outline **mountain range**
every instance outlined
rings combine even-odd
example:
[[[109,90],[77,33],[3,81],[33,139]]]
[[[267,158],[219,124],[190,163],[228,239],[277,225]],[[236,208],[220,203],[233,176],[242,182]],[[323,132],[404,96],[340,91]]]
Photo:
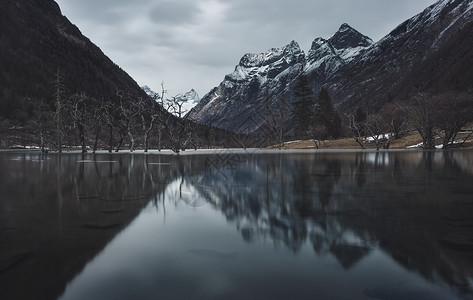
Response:
[[[375,42],[347,24],[342,24],[338,31],[329,39],[319,38],[314,40],[310,49],[305,53],[294,40],[282,48],[274,48],[259,54],[245,54],[231,73],[225,76],[223,81],[204,96],[197,105],[197,96],[191,93],[186,96],[190,119],[219,128],[241,133],[259,131],[268,115],[278,115],[283,104],[288,117],[294,98],[293,89],[299,76],[305,73],[315,94],[324,86],[329,92],[336,109],[341,113],[351,112],[359,106],[374,112],[388,102],[407,99],[418,92],[441,93],[451,91],[473,92],[473,0],[440,0],[417,15],[401,24],[381,40]],[[0,1],[0,117],[18,119],[27,117],[28,111],[23,100],[32,97],[51,100],[54,93],[53,76],[59,70],[63,76],[65,85],[71,94],[80,91],[96,98],[105,98],[117,101],[116,90],[124,90],[139,97],[147,97],[145,93],[129,75],[113,62],[74,25],[63,15],[57,3],[51,0],[18,1]]]
[[[359,107],[374,111],[391,101],[406,99],[419,92],[439,93],[449,91],[464,91],[471,92],[473,88],[473,53],[471,49],[473,42],[473,0],[440,0],[417,15],[401,24],[386,36],[376,43],[347,24],[343,24],[335,34],[328,39],[318,38],[313,41],[311,48],[306,55],[295,41],[281,48],[275,48],[261,54],[245,54],[233,72],[226,76],[222,82],[203,97],[201,101],[190,114],[190,119],[206,124],[238,132],[254,132],[262,128],[267,113],[277,115],[283,97],[288,104],[295,100],[292,90],[299,75],[306,74],[315,95],[322,86],[328,89],[337,110],[342,113],[350,112]]]

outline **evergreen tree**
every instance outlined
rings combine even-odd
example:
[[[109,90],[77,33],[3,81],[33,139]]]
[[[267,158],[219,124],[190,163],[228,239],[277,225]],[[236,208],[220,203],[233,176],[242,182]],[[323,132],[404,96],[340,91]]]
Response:
[[[295,128],[295,134],[297,138],[307,138],[309,134],[311,125],[311,116],[313,112],[314,100],[314,95],[312,90],[309,84],[308,79],[306,75],[302,74],[298,78],[297,82],[293,89],[293,91],[296,101],[292,103],[292,110],[291,114],[296,123]]]
[[[365,125],[367,119],[367,115],[361,107],[358,107],[355,112],[354,117],[354,121],[356,125],[360,128],[360,132],[363,136],[364,135],[366,134]]]
[[[338,113],[334,109],[328,90],[322,87],[319,93],[318,93],[316,109],[313,117],[312,126],[318,128],[317,132],[320,136],[319,139],[334,138],[338,138],[341,134],[341,119]]]

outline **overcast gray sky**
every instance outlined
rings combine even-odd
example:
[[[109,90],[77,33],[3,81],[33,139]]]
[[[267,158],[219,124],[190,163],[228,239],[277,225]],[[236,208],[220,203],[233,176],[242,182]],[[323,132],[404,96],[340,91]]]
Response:
[[[231,73],[244,53],[260,53],[272,48],[285,46],[292,40],[298,42],[304,52],[308,51],[313,40],[318,37],[328,38],[336,32],[342,23],[347,23],[376,42],[400,24],[437,1],[434,0],[242,0],[82,0],[56,0],[60,6],[64,15],[73,23],[110,58],[136,80],[140,86],[147,85],[158,92],[163,80],[170,96],[186,92],[193,87],[201,97],[222,81],[225,75]]]

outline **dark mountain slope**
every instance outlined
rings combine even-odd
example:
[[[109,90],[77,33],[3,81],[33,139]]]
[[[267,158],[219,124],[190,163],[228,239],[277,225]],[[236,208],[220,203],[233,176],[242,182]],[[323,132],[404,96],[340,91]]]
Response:
[[[343,111],[351,110],[360,105],[374,109],[379,108],[385,103],[394,99],[400,99],[408,97],[417,91],[442,92],[454,90],[468,90],[473,87],[472,74],[473,65],[472,42],[471,32],[473,24],[473,2],[469,0],[442,0],[431,6],[418,15],[400,25],[388,35],[374,45],[365,53],[358,56],[352,63],[341,68],[327,83],[339,104],[339,109]]]
[[[94,97],[104,97],[113,98],[117,89],[127,90],[138,95],[145,95],[135,81],[116,65],[95,45],[87,38],[65,17],[61,13],[59,6],[53,0],[37,0],[33,1],[21,0],[6,0],[0,2],[0,115],[8,117],[14,117],[15,111],[22,110],[20,103],[24,97],[51,98],[53,92],[52,77],[60,69],[69,92],[83,91]]]

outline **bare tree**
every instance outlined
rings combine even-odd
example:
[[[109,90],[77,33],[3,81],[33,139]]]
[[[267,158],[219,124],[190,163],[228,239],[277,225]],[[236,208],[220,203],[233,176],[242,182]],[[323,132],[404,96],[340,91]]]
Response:
[[[376,146],[376,150],[379,150],[381,146],[381,143],[384,143],[383,148],[388,149],[390,144],[390,140],[389,137],[386,137],[386,131],[388,127],[386,123],[381,114],[371,114],[367,116],[365,124],[366,131],[368,135],[372,138]]]
[[[188,129],[189,123],[187,119],[188,115],[183,115],[183,111],[182,106],[183,102],[179,99],[182,97],[178,95],[169,100],[164,102],[164,109],[169,113],[163,114],[159,121],[166,130],[168,134],[169,139],[171,146],[171,150],[178,154],[182,150],[184,150],[187,143],[187,139],[183,139],[185,133]]]
[[[461,93],[450,93],[439,95],[433,97],[433,103],[436,108],[436,123],[438,127],[440,137],[442,141],[442,149],[447,149],[454,146],[458,135],[462,128],[463,128],[469,123],[473,121],[473,97],[471,94]],[[459,144],[462,144],[467,140],[465,139]],[[467,138],[472,134],[470,133]]]
[[[361,108],[357,108],[357,109],[354,113],[346,114],[345,114],[348,119],[349,123],[349,127],[352,135],[357,144],[359,144],[362,149],[366,149],[366,122],[367,116],[363,111]]]
[[[320,142],[321,140],[324,144],[327,137],[327,134],[328,130],[324,124],[317,123],[313,123],[310,127],[310,131],[313,143],[318,150],[320,147]]]
[[[382,108],[381,111],[382,118],[389,123],[389,129],[392,138],[397,139],[401,138],[407,131],[407,119],[405,113],[398,103],[389,103]]]
[[[38,130],[40,141],[40,148],[43,153],[47,152],[46,146],[46,142],[48,130],[51,126],[51,121],[54,114],[49,108],[48,104],[42,99],[40,100],[33,100],[33,119],[35,126]]]
[[[55,112],[54,118],[56,122],[56,134],[57,152],[62,153],[63,140],[64,132],[64,126],[63,105],[64,99],[66,92],[66,87],[64,83],[63,75],[61,73],[59,68],[54,76],[53,82],[55,90],[54,94],[55,104],[56,111]]]
[[[155,96],[158,101],[157,114],[157,121],[158,121],[156,125],[158,134],[158,151],[161,151],[162,133],[163,133],[165,118],[166,120],[166,112],[164,106],[164,99],[165,95],[167,92],[164,87],[164,81],[162,81],[161,84],[161,95],[159,99],[157,99],[158,97],[157,95]]]
[[[103,104],[102,108],[104,121],[106,125],[108,128],[108,134],[109,138],[108,143],[108,151],[110,154],[113,150],[114,146],[114,134],[113,136],[114,127],[116,127],[118,122],[117,121],[118,118],[116,117],[118,114],[117,110],[111,102],[112,101],[107,100]]]
[[[153,129],[157,120],[159,112],[156,111],[156,101],[155,99],[151,99],[151,106],[149,109],[149,114],[144,114],[148,111],[143,109],[142,108],[140,115],[142,123],[143,135],[143,140],[144,152],[148,152],[149,144],[149,139],[150,133]]]
[[[87,124],[90,120],[89,105],[89,97],[82,92],[71,95],[68,100],[64,105],[64,107],[67,111],[69,115],[71,122],[70,127],[77,130],[78,135],[81,147],[81,153],[87,153],[87,148],[85,138],[85,133]]]
[[[423,142],[424,149],[432,149],[436,148],[435,139],[440,137],[443,150],[453,146],[456,138],[461,129],[473,120],[473,95],[466,93],[449,92],[449,93],[435,95],[424,93],[420,93],[410,99],[409,103],[399,105],[408,116],[410,125],[421,135]]]
[[[432,95],[420,93],[411,99],[410,104],[403,106],[404,111],[408,114],[409,118],[409,122],[412,127],[419,133],[422,138],[423,142],[423,149],[435,149],[435,138],[438,133],[438,129],[435,123],[436,122],[435,109],[433,105],[432,99]]]
[[[107,106],[110,105],[110,101],[106,101],[103,97],[99,100],[93,100],[94,104],[92,105],[91,114],[91,122],[94,129],[94,136],[93,153],[97,152],[100,132],[101,132],[103,127],[107,122],[108,115]]]
[[[135,142],[133,133],[133,129],[137,126],[137,122],[136,122],[139,112],[136,105],[131,102],[132,96],[128,93],[122,91],[118,91],[117,94],[120,98],[119,113],[119,118],[117,121],[117,125],[119,136],[120,136],[115,152],[119,152],[120,149],[126,136],[128,136],[130,140],[130,152],[134,152],[134,144]]]

